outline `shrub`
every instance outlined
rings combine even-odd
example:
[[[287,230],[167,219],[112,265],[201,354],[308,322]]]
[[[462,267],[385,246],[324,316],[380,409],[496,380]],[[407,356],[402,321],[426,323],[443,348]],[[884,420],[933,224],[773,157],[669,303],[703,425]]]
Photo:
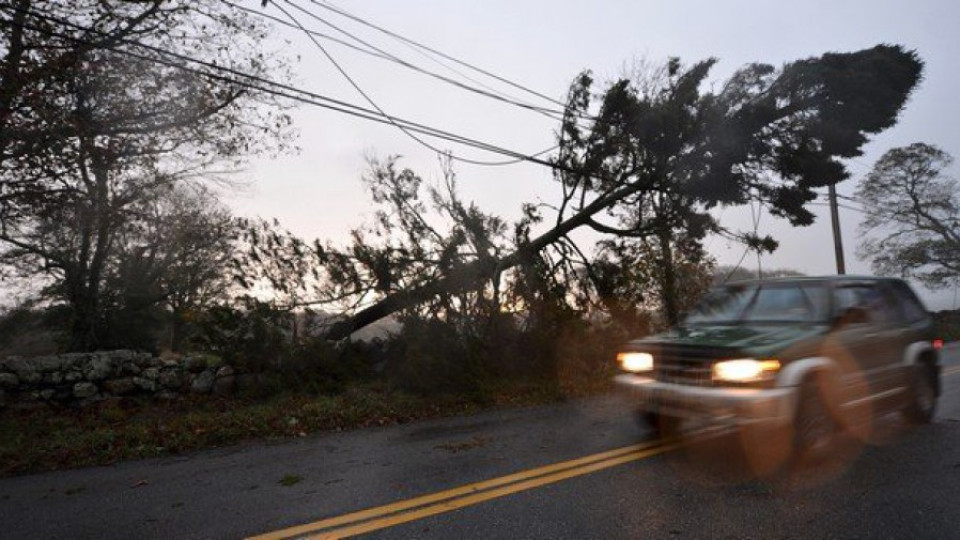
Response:
[[[281,374],[287,388],[299,388],[314,393],[330,394],[340,392],[351,383],[371,380],[375,373],[374,367],[384,355],[384,348],[382,342],[367,343],[350,341],[337,345],[318,337],[309,337],[295,347],[291,360],[280,369]]]
[[[99,337],[99,348],[103,350],[122,349],[129,349],[145,351],[157,354],[159,350],[159,341],[163,327],[168,316],[162,307],[155,305],[147,306],[115,306],[105,311],[97,332]]]
[[[249,297],[239,298],[237,307],[225,305],[214,306],[199,318],[197,334],[191,338],[190,348],[206,351],[220,356],[225,362],[242,370],[252,372],[259,372],[271,369],[278,370],[290,356],[291,350],[290,342],[286,330],[289,318],[286,313]]]
[[[450,325],[435,319],[410,318],[405,320],[403,328],[399,334],[391,338],[388,345],[389,358],[397,360],[387,366],[387,374],[390,381],[402,390],[421,395],[460,394],[480,395],[488,374],[484,370],[476,343],[472,346]]]
[[[50,354],[58,352],[64,339],[64,329],[67,328],[69,314],[67,309],[57,305],[45,308],[38,308],[28,303],[11,309],[0,315],[0,358],[10,355],[31,356]]]

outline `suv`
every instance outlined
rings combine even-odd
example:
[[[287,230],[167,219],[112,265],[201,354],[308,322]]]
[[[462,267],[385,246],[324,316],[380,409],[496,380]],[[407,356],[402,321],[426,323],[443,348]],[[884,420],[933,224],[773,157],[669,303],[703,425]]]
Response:
[[[939,349],[943,342],[935,338],[933,320],[904,280],[868,277],[831,276],[731,283],[712,289],[678,328],[627,343],[617,355],[620,371],[615,381],[639,400],[641,416],[657,430],[673,427],[682,419],[700,418],[742,426],[763,426],[792,429],[792,443],[800,453],[826,449],[840,430],[862,425],[876,414],[900,409],[914,423],[931,422],[940,390]]]

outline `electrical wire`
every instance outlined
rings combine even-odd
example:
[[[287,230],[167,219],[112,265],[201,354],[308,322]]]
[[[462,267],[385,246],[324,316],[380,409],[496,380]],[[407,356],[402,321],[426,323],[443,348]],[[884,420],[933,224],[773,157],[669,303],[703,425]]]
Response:
[[[409,41],[405,41],[402,39],[398,39],[399,42],[414,52],[426,59],[452,72],[466,80],[491,91],[503,94],[495,88],[467,74],[453,66],[445,62],[436,56],[431,54],[422,48],[414,45]],[[335,13],[341,14],[341,16],[347,16],[346,11],[330,2],[324,2],[324,9],[336,8],[341,11]],[[566,107],[566,105],[551,99],[547,101]],[[360,17],[353,16],[355,21]]]
[[[118,48],[113,50],[118,53],[142,60],[160,64],[242,87],[343,113],[375,122],[392,125],[402,124],[410,131],[514,158],[510,163],[525,161],[576,174],[583,173],[537,157],[556,148],[552,147],[530,155],[524,154],[449,132],[368,109],[319,94],[250,74],[132,40],[122,39],[119,43],[130,45],[183,61],[194,63],[219,72],[224,72],[256,83],[246,82],[167,60]],[[35,10],[28,10],[28,15],[74,28],[86,32],[93,31],[103,35],[109,35],[105,32],[84,27],[59,18],[39,13]],[[23,24],[24,28],[84,44],[92,44],[89,40],[66,34],[57,33],[46,28]]]
[[[309,1],[313,4],[390,36],[473,83],[488,88],[489,92],[468,85],[422,68],[404,60],[355,36],[316,14],[296,4],[291,0],[284,1],[299,11],[361,44],[369,48],[364,49],[328,35],[308,29],[294,19],[292,23],[271,15],[238,5],[228,0],[225,0],[227,4],[247,12],[260,15],[285,26],[298,29],[310,36],[321,37],[349,47],[360,52],[393,62],[418,72],[471,92],[543,114],[553,120],[563,120],[569,113],[578,121],[583,120],[600,124],[601,119],[582,112],[570,110],[569,105],[505,78],[451,56],[367,21],[328,2]],[[492,78],[546,100],[563,108],[559,110],[539,107],[518,100],[474,79],[426,54],[423,51],[442,57]],[[481,165],[511,165],[523,160],[511,160],[504,162],[473,163]],[[555,146],[532,155],[536,157],[559,147]],[[277,2],[273,1],[274,6],[280,8]],[[471,161],[453,157],[461,161]]]
[[[514,161],[501,162],[484,161],[458,157],[443,151],[419,137],[399,123],[394,121],[359,85],[315,37],[307,33],[307,35],[315,45],[348,82],[364,99],[372,107],[383,117],[388,119],[390,123],[399,129],[406,135],[418,143],[440,155],[447,155],[457,161],[475,165],[492,166],[511,165]],[[274,6],[278,9],[302,30],[306,30],[291,13],[275,2]],[[290,5],[295,5],[288,1]]]
[[[730,279],[733,275],[741,266],[749,252],[750,247],[748,244],[745,248],[738,262],[734,267],[727,275],[721,283],[721,285],[726,284]]]
[[[837,205],[838,207],[863,214],[867,214],[870,212],[864,209],[858,208],[851,206],[838,203]],[[808,204],[816,206],[828,207],[831,206],[829,202],[815,202],[813,201],[808,203]]]
[[[854,197],[842,195],[843,194],[837,194],[837,197],[844,200],[858,204],[863,205],[864,203],[860,200]]]
[[[741,266],[750,250],[749,244],[744,250],[737,264],[727,275],[721,284],[727,283],[732,276]],[[759,215],[754,215],[754,209],[752,203],[750,204],[751,214],[754,225],[754,233],[756,236],[759,223]],[[850,206],[841,204],[837,207],[861,213],[868,213],[868,211]],[[818,206],[830,206],[829,202],[820,202],[812,201],[807,204]],[[844,197],[838,195],[838,197],[857,202],[854,198]]]
[[[393,38],[433,54],[520,90],[543,99],[560,106],[566,108],[566,104],[544,94],[478,67],[446,54],[440,51],[379,26],[350,13],[343,9],[335,6],[329,2],[321,2],[317,0],[310,0],[311,3],[323,9],[328,10],[385,34]]]
[[[751,216],[753,216],[754,238],[758,239],[759,226],[762,213],[763,203],[758,196],[757,205],[757,209],[754,216],[754,210],[753,201],[750,201]],[[763,279],[761,262],[762,252],[758,244],[756,251],[757,253],[757,275],[758,279]]]
[[[310,29],[308,33],[365,54],[385,60],[394,61],[393,57],[370,49],[359,46],[328,34]],[[221,0],[223,3],[241,11],[264,18],[276,24],[290,28],[299,30],[296,25],[274,15],[253,9],[233,2],[229,0]]]
[[[710,238],[705,249],[708,253],[713,244],[715,239],[720,234],[716,233],[713,233]],[[720,223],[727,208],[727,206],[722,206],[720,210],[720,214],[716,219],[716,221],[718,228]]]
[[[278,24],[304,32],[309,35],[331,41],[359,52],[384,60],[392,62],[419,73],[476,94],[541,114],[553,120],[559,120],[563,117],[564,111],[535,106],[494,91],[485,90],[471,86],[437,73],[425,69],[400,58],[362,39],[292,2],[286,2],[299,11],[348,37],[363,46],[355,45],[349,42],[321,32],[306,28],[272,15],[239,5],[228,0],[224,0],[225,4],[240,10],[266,18]]]
[[[751,200],[749,204],[751,213],[751,219],[754,230],[754,237],[758,236],[760,218],[762,211],[762,201],[758,200],[758,206],[756,210],[754,209],[753,200]],[[735,272],[740,269],[746,257],[749,253],[751,247],[748,242],[737,264],[731,270],[720,284],[726,284]],[[757,249],[758,265],[758,278],[762,279],[762,272],[760,266],[760,249]]]

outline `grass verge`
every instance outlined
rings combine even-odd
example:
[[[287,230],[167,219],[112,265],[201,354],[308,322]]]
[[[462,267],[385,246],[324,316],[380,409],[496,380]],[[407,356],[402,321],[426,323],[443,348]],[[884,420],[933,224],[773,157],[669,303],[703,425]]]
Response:
[[[186,398],[170,402],[112,401],[81,409],[0,410],[0,477],[78,467],[110,464],[123,460],[165,456],[252,440],[304,437],[311,433],[404,423],[422,419],[467,414],[490,408],[543,404],[600,393],[610,388],[610,381],[597,379],[562,385],[543,381],[500,383],[485,389],[477,396],[447,396],[421,397],[395,391],[381,385],[356,386],[336,395],[313,395],[286,393],[267,398]]]

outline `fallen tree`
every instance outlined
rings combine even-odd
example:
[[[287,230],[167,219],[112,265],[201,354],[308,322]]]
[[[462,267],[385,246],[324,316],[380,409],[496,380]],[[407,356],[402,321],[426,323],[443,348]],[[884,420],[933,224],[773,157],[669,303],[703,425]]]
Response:
[[[327,339],[336,340],[348,337],[351,333],[383,318],[406,308],[420,304],[442,293],[474,289],[484,282],[491,280],[494,276],[534,258],[546,247],[561,240],[574,230],[588,223],[591,218],[614,202],[637,191],[641,187],[627,184],[595,200],[576,215],[529,242],[519,245],[516,250],[492,264],[485,259],[477,259],[457,269],[455,273],[448,274],[439,279],[415,288],[394,293],[370,306],[360,310],[348,319],[335,323],[328,332]]]
[[[373,240],[355,231],[353,245],[342,250],[316,245],[315,253],[333,287],[320,302],[351,297],[357,299],[347,317],[330,326],[326,338],[337,341],[386,316],[428,303],[440,296],[472,291],[476,298],[491,292],[495,307],[500,276],[512,268],[541,266],[548,275],[560,266],[544,263],[551,249],[562,257],[579,256],[590,276],[588,256],[569,238],[572,231],[585,226],[610,238],[652,238],[667,256],[677,236],[696,242],[709,232],[726,232],[708,212],[717,205],[741,205],[756,201],[797,227],[811,224],[814,215],[804,206],[818,197],[815,189],[836,183],[850,176],[840,159],[858,156],[869,136],[892,126],[921,75],[923,62],[914,53],[897,46],[884,45],[852,53],[833,53],[787,64],[779,69],[763,64],[750,64],[737,71],[717,92],[700,92],[715,60],[704,61],[685,69],[674,59],[642,84],[625,79],[611,84],[603,93],[599,105],[593,102],[592,78],[585,72],[572,84],[564,120],[558,136],[559,150],[552,162],[562,193],[552,228],[532,238],[529,232],[540,217],[528,204],[525,218],[516,227],[511,250],[492,242],[484,224],[497,223],[471,206],[467,212],[450,193],[452,202],[433,198],[455,223],[446,235],[431,229],[417,213],[419,177],[405,170],[406,184],[394,183],[395,195],[374,191],[374,202],[395,204],[401,220],[396,225],[383,213]],[[753,233],[739,236],[756,249],[775,250],[776,240]],[[391,244],[390,236],[397,227],[413,229],[399,232],[403,240]],[[681,286],[669,272],[664,282],[667,289]],[[426,251],[418,244],[429,240],[434,249]],[[369,243],[386,237],[378,247]]]

